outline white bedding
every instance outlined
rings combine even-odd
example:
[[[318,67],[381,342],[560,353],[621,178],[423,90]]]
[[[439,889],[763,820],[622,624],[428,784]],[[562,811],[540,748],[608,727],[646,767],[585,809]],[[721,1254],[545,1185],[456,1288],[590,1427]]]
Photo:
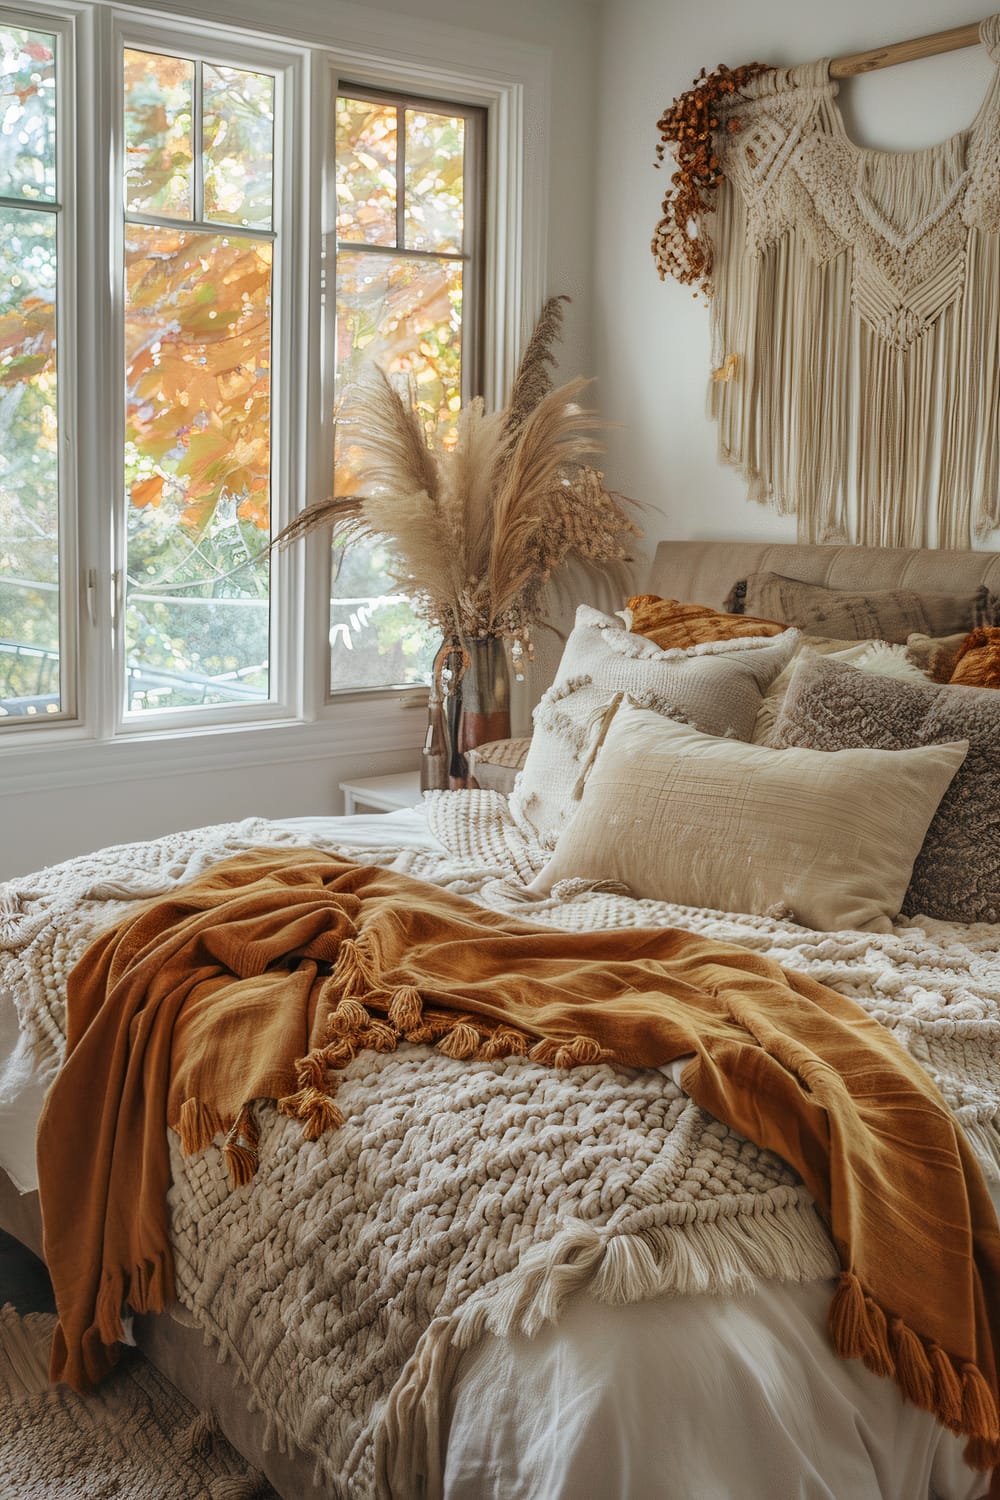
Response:
[[[672,1296],[612,1308],[579,1295],[557,1323],[531,1339],[486,1337],[463,1357],[446,1414],[447,1456],[441,1492],[446,1500],[697,1500],[968,1500],[985,1495],[985,1477],[972,1474],[961,1460],[961,1444],[925,1414],[903,1402],[895,1385],[833,1355],[823,1331],[831,1287],[821,1280],[800,1287],[772,1285],[746,1297]],[[34,1076],[10,997],[0,991],[0,1164],[23,1191],[35,1184],[33,1141],[43,1089]],[[342,819],[297,819],[284,826],[299,839],[368,851],[436,852],[443,849],[420,810]],[[1000,1209],[1000,1184],[990,1183]]]

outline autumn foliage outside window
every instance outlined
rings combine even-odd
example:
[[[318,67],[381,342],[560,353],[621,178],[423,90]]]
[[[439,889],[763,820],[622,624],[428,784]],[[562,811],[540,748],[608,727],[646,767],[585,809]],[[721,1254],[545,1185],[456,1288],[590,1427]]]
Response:
[[[300,297],[286,273],[295,260],[285,241],[301,232],[302,198],[276,171],[296,97],[285,62],[261,48],[193,42],[172,26],[93,64],[103,87],[115,67],[119,105],[79,186],[110,230],[109,266],[94,257],[86,280],[72,247],[73,100],[60,89],[76,74],[70,22],[41,16],[36,27],[0,15],[0,724],[9,732],[34,721],[94,719],[94,702],[114,703],[106,730],[177,725],[252,714],[288,693],[274,678],[275,633],[293,624],[284,601],[278,625],[267,553],[275,496],[277,379],[298,392],[324,335],[317,318],[305,348],[288,344]],[[332,409],[339,393],[372,361],[414,392],[428,430],[444,440],[463,402],[480,390],[484,114],[473,107],[341,86],[328,151],[335,157],[325,291],[333,309],[334,390],[317,399]],[[332,690],[426,682],[437,641],[384,576],[379,548],[335,552],[330,628]],[[115,390],[95,382],[102,422],[84,435],[73,425],[73,386],[95,381],[94,347],[71,345],[78,308],[96,298],[103,330],[114,325]],[[74,636],[97,647],[79,694]],[[351,487],[350,449],[336,449],[336,486]],[[74,553],[75,503],[90,530],[87,552]],[[112,512],[116,561],[93,543]],[[111,184],[101,175],[109,158],[122,168]],[[75,100],[77,114],[89,111],[87,82]],[[295,362],[294,378],[274,364],[280,354]],[[304,497],[283,494],[286,510]]]
[[[127,543],[125,634],[133,711],[264,698],[268,695],[269,613],[268,569],[261,550],[269,535],[274,121],[275,79],[263,73],[129,49],[124,54],[125,146],[125,336]]]
[[[269,586],[265,547],[269,536],[272,276],[275,239],[272,180],[275,139],[275,78],[270,74],[127,48],[123,55],[124,143],[124,436],[120,517],[126,537],[122,596],[128,713],[252,701],[269,695]],[[1,33],[0,169],[7,175],[2,191],[32,206],[0,209],[0,525],[4,539],[0,567],[0,694],[8,714],[60,711],[59,648],[58,446],[56,441],[55,36],[9,29]]]
[[[58,715],[68,697],[61,675],[59,432],[56,332],[60,213],[56,161],[56,35],[14,27],[0,32],[0,287],[0,717]]]
[[[372,94],[343,86],[336,101],[336,386],[338,398],[368,365],[377,364],[400,386],[411,386],[429,437],[446,441],[462,403],[480,389],[477,356],[481,291],[481,111],[429,101]],[[336,689],[427,681],[440,638],[415,616],[384,574],[385,553],[377,544],[355,543],[335,547],[331,629],[331,688]],[[338,494],[354,490],[350,446],[338,439],[335,479]]]

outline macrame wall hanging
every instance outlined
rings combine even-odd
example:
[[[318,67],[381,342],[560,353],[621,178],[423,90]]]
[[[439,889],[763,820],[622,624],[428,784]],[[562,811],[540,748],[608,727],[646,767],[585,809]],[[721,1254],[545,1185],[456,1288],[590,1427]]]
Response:
[[[659,130],[679,162],[652,245],[659,272],[700,285],[710,298],[713,353],[708,405],[718,423],[720,457],[744,473],[751,498],[797,516],[799,539],[895,546],[927,546],[931,536],[938,547],[969,547],[971,537],[1000,525],[1000,15],[982,22],[978,36],[998,68],[972,126],[935,147],[903,153],[862,148],[851,141],[839,111],[828,60],[787,69],[718,69],[665,112]]]

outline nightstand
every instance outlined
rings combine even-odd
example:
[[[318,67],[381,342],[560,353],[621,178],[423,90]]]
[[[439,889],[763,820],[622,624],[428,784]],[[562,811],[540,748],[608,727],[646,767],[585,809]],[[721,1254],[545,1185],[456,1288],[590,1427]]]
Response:
[[[421,800],[420,779],[420,770],[409,771],[342,782],[339,787],[343,794],[345,815],[353,815],[360,806],[377,811],[390,811],[417,806]]]

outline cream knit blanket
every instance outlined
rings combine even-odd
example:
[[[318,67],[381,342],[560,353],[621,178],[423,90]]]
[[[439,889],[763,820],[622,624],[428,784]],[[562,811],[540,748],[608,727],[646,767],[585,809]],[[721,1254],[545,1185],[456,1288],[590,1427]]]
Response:
[[[695,1109],[667,1075],[600,1066],[560,1073],[517,1058],[491,1064],[456,1062],[426,1047],[363,1055],[346,1070],[337,1095],[346,1126],[308,1144],[295,1124],[262,1106],[261,1168],[250,1187],[231,1192],[218,1149],[184,1160],[173,1140],[172,1235],[179,1298],[189,1314],[237,1365],[272,1442],[306,1449],[328,1494],[411,1494],[419,1471],[434,1494],[439,1478],[436,1422],[462,1350],[487,1327],[500,1334],[555,1319],[566,1297],[583,1287],[604,1300],[635,1300],[657,1294],[742,1291],[762,1280],[811,1280],[834,1273],[836,1260],[807,1194],[784,1166]],[[997,929],[908,923],[891,936],[816,934],[780,921],[696,912],[571,887],[525,910],[519,884],[545,856],[518,833],[496,793],[462,793],[435,797],[429,816],[448,853],[344,851],[447,886],[497,909],[577,931],[668,922],[743,942],[848,994],[888,1026],[933,1075],[963,1119],[986,1170],[1000,1176],[1000,971],[996,959]],[[0,889],[0,984],[12,991],[43,1074],[59,1065],[64,975],[94,932],[119,919],[131,900],[166,892],[217,860],[263,843],[316,843],[316,838],[253,820],[86,857]]]

